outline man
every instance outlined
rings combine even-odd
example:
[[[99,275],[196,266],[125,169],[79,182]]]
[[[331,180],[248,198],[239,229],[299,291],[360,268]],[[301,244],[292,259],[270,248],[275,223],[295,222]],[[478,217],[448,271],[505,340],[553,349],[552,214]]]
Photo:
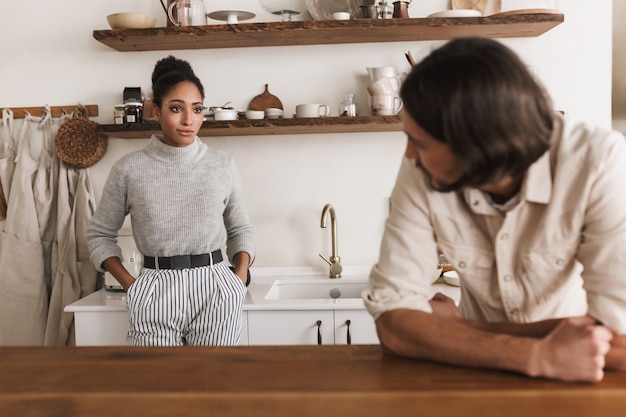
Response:
[[[371,288],[363,295],[369,312],[374,316],[380,341],[386,350],[399,355],[465,366],[508,370],[534,376],[573,381],[601,381],[605,369],[626,370],[626,275],[626,192],[626,142],[621,134],[567,119],[553,109],[551,100],[516,54],[495,40],[478,38],[452,40],[417,64],[403,83],[401,94],[404,104],[403,124],[409,141],[391,198],[391,208],[381,246],[380,258],[370,274]],[[462,294],[459,309],[444,294],[435,294],[430,284],[442,252],[460,276]]]

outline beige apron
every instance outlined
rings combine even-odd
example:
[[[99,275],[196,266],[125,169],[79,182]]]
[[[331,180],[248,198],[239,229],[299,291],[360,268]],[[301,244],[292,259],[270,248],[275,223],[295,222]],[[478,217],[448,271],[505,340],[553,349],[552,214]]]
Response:
[[[48,303],[46,287],[44,280],[43,252],[40,240],[38,221],[32,187],[34,177],[39,162],[32,157],[30,149],[30,123],[38,118],[27,115],[24,120],[17,143],[16,162],[10,189],[7,212],[7,218],[0,239],[0,311],[0,345],[43,345]]]
[[[39,159],[39,164],[33,184],[33,192],[38,219],[41,242],[43,247],[44,265],[44,280],[46,284],[48,299],[51,293],[52,271],[56,269],[56,265],[52,266],[52,244],[56,233],[57,189],[59,166],[59,162],[54,150],[54,136],[56,132],[56,127],[51,115],[50,108],[46,105],[39,129],[43,131],[42,148]],[[64,123],[69,117],[65,115],[61,118],[60,123]]]
[[[96,208],[95,196],[89,175],[89,169],[76,169],[60,162],[58,187],[57,228],[56,238],[53,247],[53,256],[56,256],[56,271],[53,271],[52,282],[52,287],[45,338],[45,345],[75,345],[73,314],[63,312],[64,307],[95,291],[98,274],[90,260],[86,237],[86,231]]]

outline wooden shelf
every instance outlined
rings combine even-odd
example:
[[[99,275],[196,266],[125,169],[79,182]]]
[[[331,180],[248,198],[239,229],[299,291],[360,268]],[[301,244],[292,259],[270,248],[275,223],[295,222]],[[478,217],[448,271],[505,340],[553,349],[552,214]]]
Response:
[[[98,41],[118,51],[143,51],[274,46],[387,42],[436,40],[445,40],[463,36],[482,36],[494,38],[523,37],[533,37],[541,35],[564,21],[564,15],[560,13],[540,13],[501,16],[446,18],[374,19],[357,19],[346,21],[333,20],[323,21],[319,20],[287,22],[248,23],[179,27],[165,27],[138,29],[94,30],[93,37]]]
[[[300,118],[249,120],[219,121],[205,121],[199,132],[199,137],[269,135],[282,134],[313,134],[336,133],[384,132],[402,131],[403,127],[400,116],[360,116],[356,117],[348,117]],[[148,138],[153,134],[161,133],[160,124],[152,122],[147,123],[116,125],[115,124],[99,125],[98,132],[109,136],[126,139],[141,139]]]

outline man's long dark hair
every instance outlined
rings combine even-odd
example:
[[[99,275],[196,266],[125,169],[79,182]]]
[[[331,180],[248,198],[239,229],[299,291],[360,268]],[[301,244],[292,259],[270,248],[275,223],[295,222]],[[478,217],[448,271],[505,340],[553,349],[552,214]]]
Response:
[[[447,144],[452,152],[467,168],[465,174],[456,182],[447,187],[449,191],[467,187],[478,187],[505,176],[520,176],[548,149],[553,126],[554,109],[547,93],[529,71],[527,67],[513,51],[497,41],[485,38],[461,38],[450,41],[434,51],[414,67],[403,83],[400,93],[404,103],[404,111],[423,129],[437,140]]]

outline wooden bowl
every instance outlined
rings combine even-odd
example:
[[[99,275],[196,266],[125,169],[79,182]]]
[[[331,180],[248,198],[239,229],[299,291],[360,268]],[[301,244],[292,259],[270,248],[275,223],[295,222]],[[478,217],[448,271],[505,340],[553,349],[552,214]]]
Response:
[[[108,15],[107,20],[112,29],[138,29],[155,27],[156,21],[156,17],[151,15],[129,12],[125,12]]]

